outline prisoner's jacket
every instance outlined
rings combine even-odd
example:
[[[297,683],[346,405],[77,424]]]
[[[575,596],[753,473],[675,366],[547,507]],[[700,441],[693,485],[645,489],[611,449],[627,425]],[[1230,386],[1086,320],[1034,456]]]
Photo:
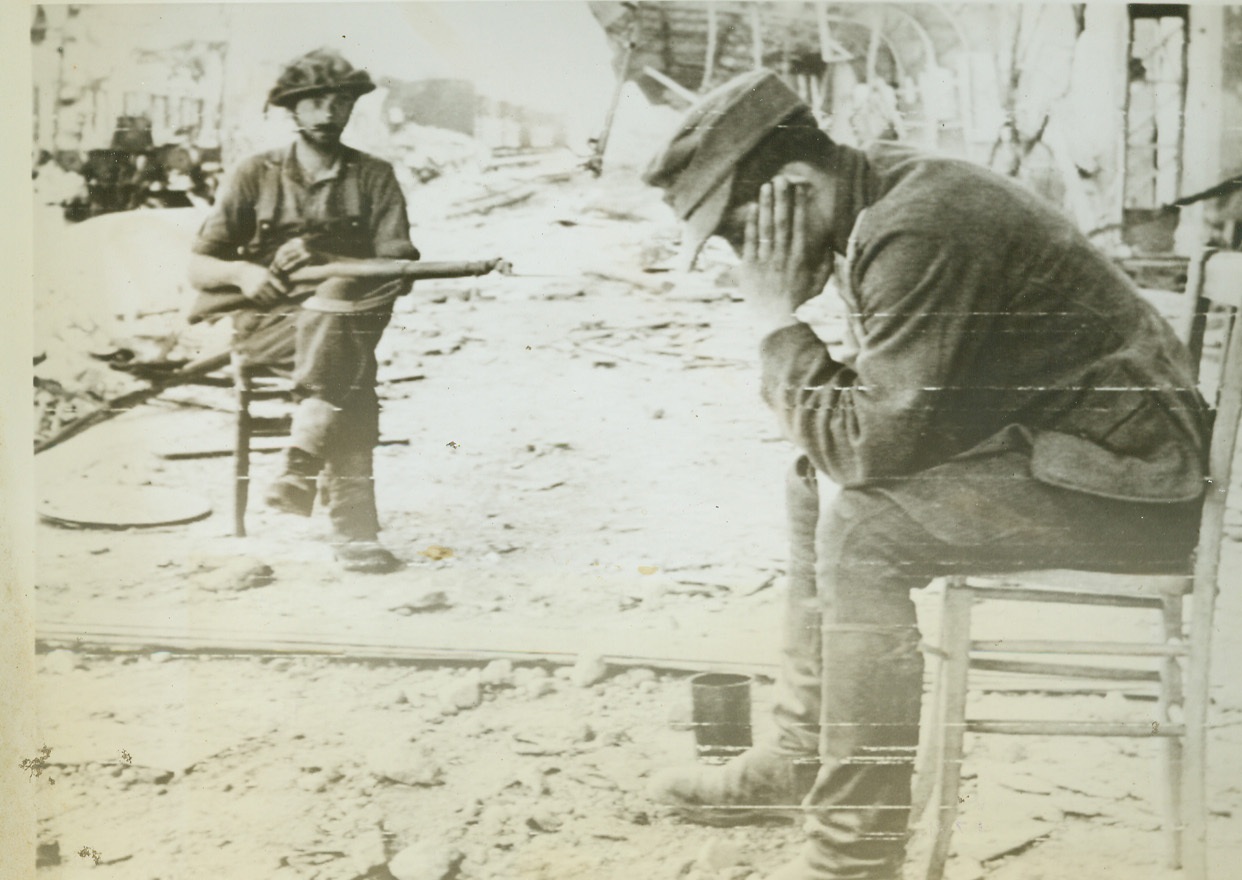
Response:
[[[819,469],[845,488],[915,480],[920,473],[950,460],[1014,449],[1027,451],[1033,476],[1055,486],[1112,498],[1142,501],[1191,501],[1202,495],[1208,413],[1192,382],[1187,350],[1121,271],[1050,205],[1006,179],[965,161],[931,157],[888,143],[861,152],[834,145],[839,172],[837,229],[853,233],[839,286],[857,343],[857,354],[838,363],[808,325],[796,323],[770,334],[762,343],[763,394],[787,433]]]

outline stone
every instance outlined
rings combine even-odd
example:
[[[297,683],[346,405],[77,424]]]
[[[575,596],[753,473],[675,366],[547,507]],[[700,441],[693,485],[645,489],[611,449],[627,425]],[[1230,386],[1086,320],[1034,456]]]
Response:
[[[388,863],[388,870],[396,880],[442,880],[455,872],[463,857],[460,851],[444,843],[433,840],[425,840],[407,847],[396,854]]]
[[[460,709],[469,709],[477,707],[480,703],[482,698],[479,673],[473,670],[466,677],[447,688],[442,695],[442,701],[453,705]]]
[[[549,807],[543,806],[536,809],[527,819],[526,825],[533,830],[548,833],[559,831],[564,824],[564,820],[554,811]]]
[[[601,656],[593,654],[582,654],[574,665],[571,679],[574,684],[584,688],[593,686],[607,677],[610,668]]]
[[[164,785],[171,781],[175,775],[173,771],[160,768],[136,765],[129,765],[124,770],[122,777],[125,787],[137,785]]]
[[[655,671],[649,668],[643,667],[635,667],[630,669],[625,673],[625,677],[631,682],[637,685],[640,685],[646,682],[654,682],[658,679]]]
[[[45,667],[48,672],[60,674],[65,674],[81,668],[78,656],[72,651],[61,649],[49,652],[45,659]]]
[[[1001,786],[1016,792],[1043,795],[1050,795],[1055,788],[1046,781],[1025,773],[1012,773],[1001,777],[998,781]]]
[[[527,690],[531,698],[538,698],[550,694],[555,693],[556,689],[555,683],[550,679],[545,678],[536,680],[527,685]]]
[[[36,868],[41,867],[48,867],[60,865],[62,861],[60,844],[58,840],[51,841],[42,841],[38,843],[36,853]]]
[[[544,666],[528,666],[526,667],[519,667],[514,670],[513,675],[514,684],[518,686],[527,686],[533,681],[549,678],[550,673]]]
[[[511,661],[507,659],[500,659],[491,662],[483,669],[480,675],[480,683],[487,687],[499,688],[512,686],[514,682],[514,669]]]
[[[982,823],[982,827],[964,829],[955,835],[954,841],[958,852],[975,861],[982,863],[1026,849],[1048,835],[1052,828],[1044,822],[1031,819],[1013,821]]]
[[[733,868],[743,863],[745,859],[741,846],[730,840],[710,840],[701,847],[695,859],[695,866],[699,869],[710,874]]]
[[[324,774],[320,773],[304,772],[297,777],[297,785],[301,790],[312,793],[322,793],[326,791],[327,787],[327,782]]]
[[[450,600],[445,592],[438,590],[430,590],[422,593],[410,601],[389,609],[393,612],[405,616],[446,609],[452,607]]]
[[[427,749],[412,749],[407,752],[401,753],[389,748],[382,748],[376,750],[367,756],[368,769],[375,778],[410,786],[427,787],[444,784],[444,771],[441,765]]]
[[[195,585],[209,592],[239,592],[269,586],[275,578],[273,569],[262,561],[246,557],[237,557],[220,560],[199,560],[199,571],[191,573],[190,577]]]

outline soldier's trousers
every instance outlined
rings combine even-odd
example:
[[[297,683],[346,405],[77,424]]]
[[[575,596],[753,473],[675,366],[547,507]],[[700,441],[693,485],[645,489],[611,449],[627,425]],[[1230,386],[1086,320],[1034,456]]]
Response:
[[[391,305],[376,310],[356,313],[325,313],[302,308],[292,314],[296,330],[296,351],[293,376],[299,401],[293,419],[290,444],[324,460],[323,493],[337,538],[346,541],[375,541],[379,528],[372,474],[372,452],[379,438],[376,348],[391,317]]]

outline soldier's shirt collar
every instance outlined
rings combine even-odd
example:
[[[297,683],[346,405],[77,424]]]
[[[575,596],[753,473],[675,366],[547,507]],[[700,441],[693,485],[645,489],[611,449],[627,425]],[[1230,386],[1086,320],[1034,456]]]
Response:
[[[345,161],[346,153],[343,147],[334,158],[331,164],[313,179],[308,179],[306,171],[297,158],[297,141],[290,145],[284,161],[284,172],[291,180],[303,186],[311,186],[336,179],[341,175]]]

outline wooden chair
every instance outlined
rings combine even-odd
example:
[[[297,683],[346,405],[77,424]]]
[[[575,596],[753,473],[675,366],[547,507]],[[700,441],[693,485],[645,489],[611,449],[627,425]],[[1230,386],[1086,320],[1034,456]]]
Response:
[[[916,823],[929,800],[937,810],[926,878],[937,880],[943,875],[958,810],[964,733],[1131,737],[1159,737],[1163,742],[1163,821],[1170,867],[1184,867],[1187,878],[1203,880],[1207,877],[1205,768],[1211,638],[1225,510],[1242,401],[1242,334],[1234,334],[1242,298],[1242,253],[1206,251],[1190,263],[1184,311],[1172,321],[1188,343],[1197,366],[1220,355],[1215,376],[1196,375],[1209,402],[1215,401],[1206,493],[1198,545],[1185,574],[1143,576],[1059,570],[945,578],[939,646],[925,649],[940,660],[915,787],[913,819]],[[965,717],[970,670],[1063,677],[1067,678],[1156,683],[1159,690],[1156,722],[992,720]],[[1053,640],[979,640],[972,632],[972,607],[983,601],[1062,603],[1159,612],[1157,636],[1151,643]],[[1147,657],[1148,669],[1077,665],[1043,660],[1046,655]],[[1210,322],[1223,338],[1219,349],[1204,346]],[[1034,656],[1020,660],[988,658],[996,653]],[[1189,621],[1183,620],[1184,600],[1190,603]]]

